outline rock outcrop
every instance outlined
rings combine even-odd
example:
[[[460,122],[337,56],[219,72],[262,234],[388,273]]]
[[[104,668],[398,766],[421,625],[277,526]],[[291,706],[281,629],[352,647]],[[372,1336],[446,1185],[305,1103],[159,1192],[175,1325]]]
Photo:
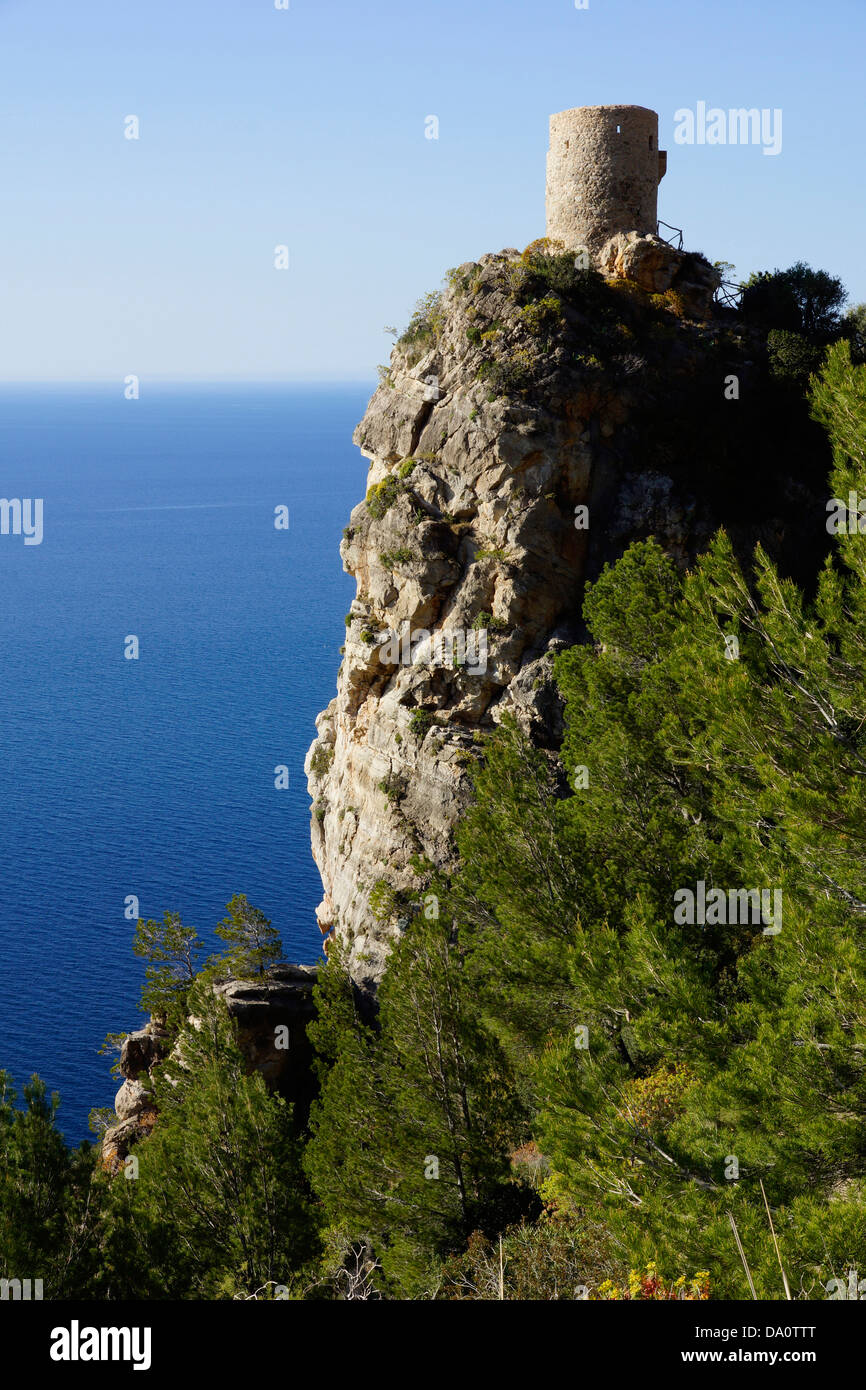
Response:
[[[115,1110],[119,1123],[105,1130],[102,1140],[101,1157],[104,1168],[112,1175],[118,1173],[123,1167],[130,1150],[139,1140],[150,1133],[157,1119],[157,1111],[150,1082],[150,1070],[167,1056],[170,1045],[169,1035],[161,1025],[151,1020],[144,1028],[126,1036],[121,1047],[119,1068],[124,1080],[115,1098]]]
[[[312,1095],[312,1050],[306,1035],[307,1024],[315,1015],[313,992],[318,972],[315,966],[281,963],[271,967],[264,981],[231,980],[216,984],[214,991],[224,999],[230,1017],[237,1023],[237,1040],[251,1070],[260,1072],[270,1088],[303,1109],[307,1107]]]
[[[313,803],[312,845],[325,890],[317,915],[322,932],[338,934],[356,984],[375,988],[391,944],[408,922],[408,899],[423,890],[431,864],[446,869],[454,862],[453,829],[466,804],[481,737],[510,711],[541,747],[558,748],[561,714],[552,676],[552,655],[580,635],[582,586],[632,541],[651,534],[685,563],[723,522],[746,551],[759,539],[783,562],[803,548],[801,511],[813,482],[786,459],[765,457],[762,419],[778,409],[767,395],[763,340],[738,323],[711,317],[715,272],[702,257],[677,252],[655,237],[632,233],[612,239],[599,259],[607,278],[576,270],[573,259],[541,246],[489,255],[453,271],[443,295],[420,306],[354,436],[369,465],[366,500],[354,507],[341,548],[342,565],[357,580],[335,697],[320,717],[305,767]],[[778,405],[780,431],[809,429],[804,412],[788,427]],[[737,380],[736,401],[724,397],[728,379]],[[815,477],[820,488],[824,461],[818,447]],[[806,546],[813,557],[824,541],[813,535]],[[472,641],[486,631],[486,657]]]
[[[224,1000],[229,1015],[237,1024],[237,1039],[249,1068],[261,1072],[268,1086],[295,1104],[299,1121],[305,1120],[313,1093],[312,1052],[305,1029],[315,1014],[313,993],[318,967],[283,963],[272,966],[264,980],[225,980],[213,982],[214,992]],[[121,1047],[119,1067],[124,1080],[115,1098],[115,1110],[119,1123],[105,1130],[102,1142],[102,1162],[108,1173],[119,1173],[132,1146],[151,1132],[159,1116],[153,1096],[152,1070],[169,1056],[182,1065],[182,1046],[173,1046],[169,1034],[160,1024],[151,1020],[144,1029],[127,1035]]]
[[[598,259],[600,267],[608,274],[633,283],[648,294],[664,294],[670,290],[677,297],[682,315],[687,319],[706,320],[712,316],[713,296],[721,283],[720,273],[702,256],[679,250],[655,235],[631,232],[614,236],[603,246]]]

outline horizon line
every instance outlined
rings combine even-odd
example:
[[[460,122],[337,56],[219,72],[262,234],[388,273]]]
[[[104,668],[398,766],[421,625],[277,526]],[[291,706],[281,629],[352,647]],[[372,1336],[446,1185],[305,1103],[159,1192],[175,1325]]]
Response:
[[[138,375],[141,385],[211,385],[215,386],[270,385],[368,385],[375,381],[375,373],[361,376],[307,377],[302,376],[282,377],[226,377],[218,376],[162,377]],[[99,386],[123,388],[125,381],[123,377],[26,377],[20,378],[0,377],[0,388],[7,386]]]

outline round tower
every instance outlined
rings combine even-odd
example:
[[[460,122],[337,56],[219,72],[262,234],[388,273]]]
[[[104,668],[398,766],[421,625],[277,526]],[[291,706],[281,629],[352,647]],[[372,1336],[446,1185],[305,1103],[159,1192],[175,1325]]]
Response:
[[[550,116],[550,146],[547,159],[546,214],[546,235],[572,248],[585,247],[595,254],[616,233],[632,231],[657,233],[657,187],[666,170],[666,152],[658,149],[658,113],[640,106],[619,105],[573,108]]]

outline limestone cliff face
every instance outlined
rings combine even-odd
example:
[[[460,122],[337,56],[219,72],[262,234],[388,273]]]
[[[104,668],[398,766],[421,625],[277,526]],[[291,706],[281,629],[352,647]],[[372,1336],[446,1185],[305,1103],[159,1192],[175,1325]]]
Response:
[[[404,896],[419,891],[429,864],[447,868],[453,859],[452,831],[467,801],[480,735],[511,711],[539,745],[557,748],[561,714],[551,676],[553,652],[579,637],[582,585],[635,539],[652,534],[683,561],[700,549],[721,521],[749,545],[759,538],[777,555],[792,543],[790,522],[805,484],[787,477],[783,493],[771,488],[744,513],[738,490],[752,463],[747,456],[731,458],[729,488],[719,483],[719,461],[706,464],[707,444],[689,435],[684,408],[712,432],[712,412],[739,408],[724,401],[724,378],[736,371],[741,392],[762,378],[761,349],[736,324],[683,318],[683,304],[658,295],[659,252],[650,247],[653,299],[625,276],[619,246],[606,258],[609,280],[572,275],[560,257],[561,285],[538,277],[539,258],[506,251],[459,267],[441,298],[418,317],[393,351],[389,375],[373,396],[354,439],[370,465],[366,500],[354,507],[340,551],[344,567],[357,581],[335,698],[321,715],[305,767],[313,803],[312,846],[325,891],[317,914],[322,932],[338,934],[357,983],[369,987],[380,977],[391,943],[406,924]],[[709,289],[702,300],[709,314],[713,271],[704,261],[671,253],[670,285],[682,268]],[[471,644],[482,630],[488,635],[486,663]],[[726,448],[743,454],[736,427]],[[400,648],[389,633],[418,638]]]

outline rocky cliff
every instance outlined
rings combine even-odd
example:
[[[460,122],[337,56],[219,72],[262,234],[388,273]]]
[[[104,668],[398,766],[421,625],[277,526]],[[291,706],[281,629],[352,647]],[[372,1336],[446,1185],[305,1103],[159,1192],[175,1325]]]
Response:
[[[313,993],[318,968],[279,962],[271,967],[264,980],[215,980],[211,988],[223,1001],[237,1028],[237,1039],[250,1071],[259,1070],[270,1088],[295,1104],[297,1114],[303,1122],[313,1095],[312,1050],[306,1034],[307,1025],[315,1012]],[[112,1175],[120,1172],[132,1146],[149,1134],[158,1120],[152,1081],[153,1069],[171,1055],[182,1066],[182,1051],[159,1022],[151,1019],[143,1029],[125,1036],[120,1051],[119,1070],[124,1079],[114,1100],[118,1124],[110,1126],[103,1135],[101,1154],[104,1167]]]
[[[591,269],[548,243],[484,256],[449,273],[446,290],[421,302],[354,436],[369,465],[366,498],[353,509],[341,548],[342,565],[357,580],[335,697],[319,717],[306,768],[313,805],[312,845],[325,892],[317,913],[323,934],[338,934],[357,983],[371,988],[381,974],[390,944],[407,922],[406,899],[423,888],[429,868],[453,863],[452,829],[467,801],[483,734],[510,710],[538,744],[555,751],[560,735],[560,711],[551,671],[554,651],[579,638],[582,586],[633,540],[652,534],[685,564],[724,523],[744,552],[759,540],[789,572],[815,567],[825,538],[803,530],[826,473],[826,461],[800,397],[769,373],[763,337],[711,303],[717,277],[703,257],[674,251],[656,238],[633,233],[613,239]]]

